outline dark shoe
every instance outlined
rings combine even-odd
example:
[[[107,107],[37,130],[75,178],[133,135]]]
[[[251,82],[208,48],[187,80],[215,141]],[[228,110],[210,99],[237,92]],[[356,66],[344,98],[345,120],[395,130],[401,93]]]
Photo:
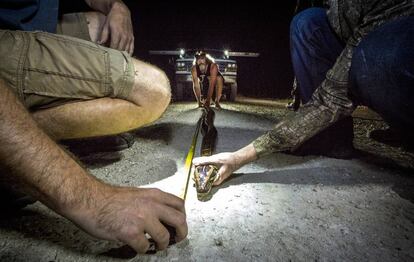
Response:
[[[27,206],[36,202],[36,200],[30,196],[27,195],[17,191],[11,189],[1,184],[0,189],[0,208],[3,210],[9,211],[11,212],[19,210]]]
[[[122,133],[122,134],[111,136],[107,136],[91,138],[75,139],[65,140],[60,143],[68,149],[68,150],[77,155],[85,155],[93,153],[104,152],[114,152],[123,150],[128,148],[132,146],[134,142],[134,136],[130,133]]]
[[[414,149],[414,141],[413,136],[399,131],[393,128],[389,128],[384,130],[382,129],[374,130],[370,132],[370,138],[378,142],[394,147],[401,147],[410,151]]]
[[[341,120],[334,124],[330,127],[316,135],[307,141],[298,148],[292,154],[301,156],[308,155],[320,155],[340,159],[350,159],[355,157],[356,152],[353,146],[353,140],[354,136],[353,131],[353,124],[352,117],[348,117]]]
[[[127,145],[127,148],[131,147],[134,143],[135,142],[135,138],[133,134],[128,132],[124,132],[126,133],[119,134],[118,137],[124,140]]]

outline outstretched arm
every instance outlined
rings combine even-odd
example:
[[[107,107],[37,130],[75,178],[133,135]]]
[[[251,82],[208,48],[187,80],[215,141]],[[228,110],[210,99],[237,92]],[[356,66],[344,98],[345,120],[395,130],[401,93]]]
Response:
[[[16,186],[37,199],[58,213],[66,217],[92,235],[103,239],[123,241],[139,252],[144,252],[150,247],[144,233],[149,233],[157,243],[160,250],[168,246],[169,233],[162,223],[170,225],[176,228],[178,242],[187,235],[187,228],[183,201],[177,197],[154,189],[145,189],[118,187],[106,184],[92,176],[41,130],[31,116],[4,82],[0,80],[0,165],[9,172],[7,179],[10,186]]]
[[[197,76],[197,71],[195,66],[193,66],[191,71],[193,84],[193,90],[195,95],[199,106],[202,106],[201,97],[201,89],[199,80]]]
[[[217,65],[213,63],[210,68],[210,76],[209,87],[207,97],[205,102],[205,106],[210,106],[211,99],[217,82],[218,68],[218,66]]]
[[[354,103],[347,97],[347,83],[349,66],[352,55],[352,46],[348,45],[341,54],[333,68],[328,72],[327,77],[313,95],[312,100],[299,109],[297,113],[280,121],[272,130],[261,136],[251,143],[240,150],[232,153],[224,153],[203,158],[196,158],[193,162],[197,165],[204,165],[207,163],[217,165],[221,169],[223,173],[219,172],[221,179],[215,183],[219,184],[225,179],[242,166],[264,155],[276,152],[292,151],[310,138],[323,130],[342,118],[352,113],[355,107]]]

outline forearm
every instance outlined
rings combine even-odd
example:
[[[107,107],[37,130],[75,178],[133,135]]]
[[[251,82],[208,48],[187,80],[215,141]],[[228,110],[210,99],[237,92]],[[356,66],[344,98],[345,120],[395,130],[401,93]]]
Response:
[[[253,144],[252,143],[234,152],[235,163],[237,167],[238,168],[239,168],[251,162],[255,161],[258,157],[257,153]]]
[[[196,91],[200,91],[201,89],[200,84],[198,80],[198,79],[194,80],[193,81],[193,87]]]
[[[106,15],[109,13],[112,8],[117,6],[118,5],[126,6],[125,5],[122,0],[85,0],[85,1],[93,10],[101,12]]]
[[[313,94],[312,100],[303,107],[296,113],[278,123],[273,129],[253,142],[256,152],[260,156],[274,152],[278,152],[291,151],[295,149],[307,140],[320,132],[345,116],[350,115],[353,111],[355,107],[354,103],[348,98],[348,78],[350,63],[352,56],[352,46],[348,45],[341,54],[333,68],[328,71],[327,77]]]
[[[40,129],[27,111],[12,92],[0,80],[0,145],[0,164],[10,172],[11,182],[18,185],[25,191],[56,211],[64,215],[70,210],[76,207],[88,208],[97,197],[101,194],[100,189],[105,185],[92,176],[91,176]]]
[[[318,105],[314,103],[309,103],[303,107],[295,114],[281,121],[270,131],[261,136],[253,142],[257,155],[260,157],[264,155],[276,152],[282,152],[291,151],[313,136],[327,127],[337,119],[329,108]]]
[[[194,66],[193,66],[191,70],[193,86],[193,89],[198,103],[200,103],[201,93],[200,81],[199,80],[197,76],[197,72]]]
[[[209,86],[207,96],[207,100],[208,102],[211,101],[211,100],[214,90],[217,80],[216,77],[212,77],[209,82]]]

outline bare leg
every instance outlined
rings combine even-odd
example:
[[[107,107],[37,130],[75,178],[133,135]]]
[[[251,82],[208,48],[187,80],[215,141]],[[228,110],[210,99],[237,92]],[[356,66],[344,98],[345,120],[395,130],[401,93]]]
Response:
[[[134,86],[127,100],[112,98],[102,98],[91,100],[66,104],[52,108],[37,111],[33,113],[33,117],[43,130],[55,139],[62,139],[90,137],[117,134],[140,127],[154,121],[160,117],[168,105],[170,100],[170,88],[168,79],[162,71],[155,67],[140,61],[134,59],[134,64],[136,73]]]
[[[222,95],[223,85],[224,85],[224,81],[222,76],[218,76],[217,78],[216,89],[216,94],[215,105],[217,108],[221,108],[220,103],[219,104]]]
[[[169,234],[166,228],[162,226],[161,221],[175,228],[177,241],[184,239],[187,234],[187,227],[184,209],[184,202],[177,197],[154,189],[143,189],[113,186],[106,184],[92,176],[44,133],[36,124],[11,90],[0,80],[0,166],[11,171],[6,174],[0,174],[0,180],[7,182],[6,187],[20,189],[31,195],[93,236],[103,239],[124,242],[139,252],[146,252],[149,244],[144,232],[155,232],[150,236],[157,241],[156,245],[160,250],[168,246]],[[7,214],[8,210],[2,206],[2,214]]]
[[[33,113],[33,117],[43,130],[55,139],[65,139],[91,137],[117,134],[131,130],[152,122],[159,118],[169,104],[171,95],[169,81],[165,74],[159,69],[153,66],[135,59],[133,61],[135,69],[135,79],[133,88],[129,96],[126,100],[114,98],[99,98],[92,100],[70,103],[52,108],[37,111]],[[101,29],[105,20],[105,16],[97,12],[88,12],[86,15],[90,36],[93,42],[97,42],[100,36]]]

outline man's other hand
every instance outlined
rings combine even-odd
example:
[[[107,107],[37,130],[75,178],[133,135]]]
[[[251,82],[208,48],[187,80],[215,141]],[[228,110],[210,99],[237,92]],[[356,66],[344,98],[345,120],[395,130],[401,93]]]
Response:
[[[131,56],[134,50],[134,38],[133,29],[130,12],[127,6],[121,2],[115,2],[112,6],[109,12],[106,17],[106,20],[101,33],[99,44],[105,44],[111,48],[123,51],[127,51]]]
[[[68,217],[90,234],[99,238],[110,240],[116,240],[121,241],[129,245],[139,253],[145,253],[151,245],[145,235],[147,233],[152,237],[155,242],[158,250],[166,249],[169,243],[170,235],[164,224],[174,227],[176,232],[176,241],[178,242],[184,239],[187,235],[188,230],[186,220],[184,201],[176,196],[163,192],[157,189],[146,189],[127,187],[115,187],[105,185],[105,189],[99,189],[101,197],[90,201],[89,205],[69,212]]]

